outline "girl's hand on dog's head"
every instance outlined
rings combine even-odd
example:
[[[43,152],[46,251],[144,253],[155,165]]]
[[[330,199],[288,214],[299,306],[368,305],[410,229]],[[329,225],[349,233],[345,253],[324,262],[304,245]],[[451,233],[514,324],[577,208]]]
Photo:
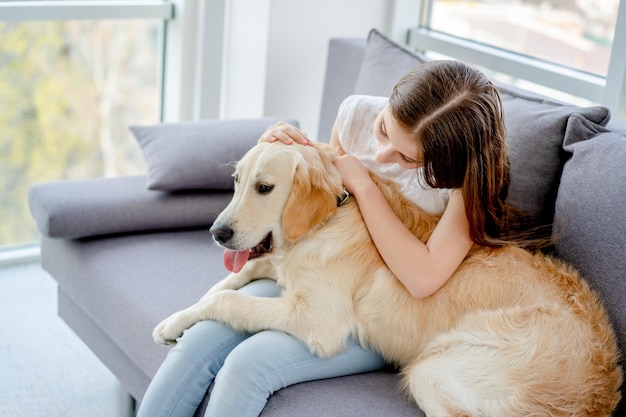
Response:
[[[312,143],[307,134],[296,127],[285,122],[281,121],[268,127],[258,140],[258,143],[265,142],[274,142],[279,141],[285,144],[289,144],[298,143],[304,145],[309,145]]]

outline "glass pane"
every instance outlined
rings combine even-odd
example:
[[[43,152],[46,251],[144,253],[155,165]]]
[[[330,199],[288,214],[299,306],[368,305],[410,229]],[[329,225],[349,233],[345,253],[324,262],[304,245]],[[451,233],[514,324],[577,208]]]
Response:
[[[116,20],[112,21],[88,21],[0,23],[0,219],[0,247],[36,240],[38,235],[26,203],[27,189],[34,183],[55,180],[133,174],[145,172],[140,150],[128,129],[128,125],[157,123],[158,119],[158,55],[159,21]]]
[[[616,21],[619,0],[434,0],[431,24],[432,29],[538,58],[587,72],[603,76],[607,76],[611,47]]]

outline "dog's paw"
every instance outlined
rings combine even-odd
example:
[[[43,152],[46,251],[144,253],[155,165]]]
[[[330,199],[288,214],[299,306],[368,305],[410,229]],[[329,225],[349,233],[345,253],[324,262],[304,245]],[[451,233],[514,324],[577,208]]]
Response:
[[[173,345],[177,343],[177,340],[189,326],[184,318],[186,314],[182,311],[174,314],[167,318],[157,325],[153,331],[152,336],[154,341],[160,344],[169,345]]]

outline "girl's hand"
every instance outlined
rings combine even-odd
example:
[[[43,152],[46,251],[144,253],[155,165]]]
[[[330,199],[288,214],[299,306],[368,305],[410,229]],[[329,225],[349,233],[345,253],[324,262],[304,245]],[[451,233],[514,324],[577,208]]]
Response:
[[[258,143],[265,142],[272,142],[279,141],[286,144],[298,143],[304,145],[310,145],[311,141],[306,134],[294,126],[282,121],[279,122],[268,127],[258,140]]]
[[[349,192],[358,197],[359,191],[364,187],[372,184],[368,169],[361,163],[359,159],[352,155],[348,154],[338,156],[334,163],[342,177],[343,184]]]

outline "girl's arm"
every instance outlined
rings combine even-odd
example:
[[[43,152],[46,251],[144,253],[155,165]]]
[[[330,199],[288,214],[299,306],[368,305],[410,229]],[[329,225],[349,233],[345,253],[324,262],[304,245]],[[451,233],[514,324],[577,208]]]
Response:
[[[380,254],[388,267],[414,297],[421,298],[431,295],[441,288],[452,275],[466,256],[473,244],[470,234],[461,190],[454,190],[442,217],[426,245],[417,239],[392,211],[378,188],[371,180],[365,167],[352,155],[343,155],[335,163],[344,178],[344,184],[357,200],[369,232]]]

